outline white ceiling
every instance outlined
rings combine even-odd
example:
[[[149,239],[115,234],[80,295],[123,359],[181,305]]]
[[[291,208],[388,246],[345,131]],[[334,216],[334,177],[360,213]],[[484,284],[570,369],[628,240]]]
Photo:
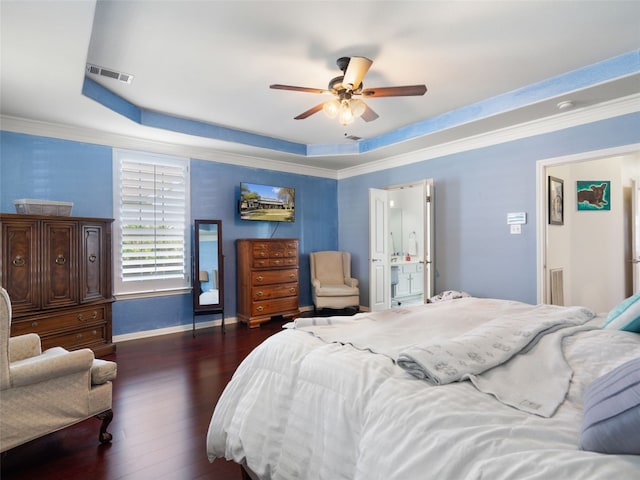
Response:
[[[640,49],[640,1],[161,1],[0,1],[1,31],[0,113],[5,127],[22,118],[39,125],[72,127],[80,132],[94,131],[245,156],[333,170],[341,170],[506,126],[558,114],[557,102],[571,98],[579,109],[640,92],[640,70],[603,82],[585,75],[570,92],[552,88],[572,72]],[[310,145],[352,144],[345,134],[370,139],[407,127],[416,131],[415,138],[367,153],[348,155],[299,155],[223,140],[176,133],[137,124],[81,94],[87,62],[134,75],[131,85],[103,77],[89,76],[102,86],[139,107],[280,140]],[[368,98],[367,102],[381,117],[370,123],[359,120],[347,128],[320,112],[303,121],[292,118],[326,99],[320,95],[268,89],[274,83],[326,89],[328,81],[341,73],[334,62],[339,56],[369,56],[374,62],[363,82],[366,88],[426,83],[428,91],[423,97]],[[495,110],[499,98],[517,100],[521,91],[534,99],[511,108],[508,103]],[[473,104],[495,108],[481,119],[466,107]],[[450,116],[457,121],[441,127]]]

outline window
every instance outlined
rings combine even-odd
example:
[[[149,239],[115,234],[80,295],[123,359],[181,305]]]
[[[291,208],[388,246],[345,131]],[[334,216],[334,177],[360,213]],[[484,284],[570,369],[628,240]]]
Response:
[[[114,288],[116,294],[134,294],[186,289],[190,287],[189,261],[190,255],[189,186],[188,159],[124,150],[114,150],[114,213],[116,217],[114,228]]]

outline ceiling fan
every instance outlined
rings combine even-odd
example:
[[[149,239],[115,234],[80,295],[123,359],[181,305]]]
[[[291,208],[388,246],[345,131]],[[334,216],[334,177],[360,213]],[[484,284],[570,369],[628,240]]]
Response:
[[[333,95],[333,99],[319,104],[295,117],[296,120],[304,119],[322,110],[331,118],[337,117],[342,125],[347,125],[353,122],[355,118],[359,117],[368,122],[375,120],[379,117],[361,98],[401,96],[423,96],[427,90],[425,85],[415,85],[375,88],[364,88],[362,81],[372,64],[372,60],[365,57],[353,56],[355,57],[342,57],[337,60],[337,65],[344,74],[331,79],[327,89],[323,89],[277,84],[269,85],[273,89],[288,90],[301,92]]]

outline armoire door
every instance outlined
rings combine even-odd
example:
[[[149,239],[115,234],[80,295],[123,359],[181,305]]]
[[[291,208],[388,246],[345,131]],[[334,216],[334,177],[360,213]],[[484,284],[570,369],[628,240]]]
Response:
[[[53,222],[43,221],[42,226],[43,245],[42,260],[42,308],[53,308],[76,305],[78,301],[78,287],[77,264],[78,259],[77,236],[77,223],[72,221],[57,221]]]
[[[1,283],[10,295],[13,314],[32,311],[40,309],[40,298],[38,286],[38,268],[40,264],[38,246],[38,221],[13,220],[3,220],[2,225],[2,279]]]
[[[110,267],[110,252],[106,251],[107,240],[105,236],[107,232],[104,224],[95,224],[81,223],[80,279],[80,302],[84,303],[97,300],[107,300],[111,297],[110,284],[110,278],[108,274]]]

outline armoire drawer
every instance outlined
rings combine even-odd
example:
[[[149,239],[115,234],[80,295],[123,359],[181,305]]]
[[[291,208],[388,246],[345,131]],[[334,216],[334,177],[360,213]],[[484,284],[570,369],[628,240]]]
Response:
[[[105,304],[96,306],[76,309],[57,314],[43,315],[35,317],[18,319],[12,322],[12,326],[11,331],[13,336],[29,333],[45,334],[62,330],[71,329],[82,328],[87,325],[99,324],[106,322],[107,316]]]
[[[42,350],[45,350],[52,347],[61,346],[71,350],[81,348],[88,347],[99,344],[104,344],[106,341],[106,325],[104,324],[81,329],[77,329],[71,332],[61,334],[49,335],[45,335],[41,337]]]

